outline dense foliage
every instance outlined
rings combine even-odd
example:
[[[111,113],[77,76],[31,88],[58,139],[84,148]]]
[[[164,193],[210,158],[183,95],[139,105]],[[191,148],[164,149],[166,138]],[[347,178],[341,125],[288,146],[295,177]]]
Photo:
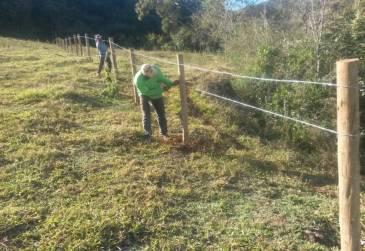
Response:
[[[61,36],[74,33],[82,32],[86,32],[90,34],[99,33],[114,36],[116,40],[132,44],[142,44],[141,39],[148,33],[159,33],[161,29],[160,26],[160,18],[152,13],[146,16],[143,21],[139,21],[135,9],[136,0],[130,0],[70,0],[2,0],[0,3],[0,9],[3,13],[0,17],[1,31],[1,35],[5,35],[43,39],[52,39],[56,36]]]

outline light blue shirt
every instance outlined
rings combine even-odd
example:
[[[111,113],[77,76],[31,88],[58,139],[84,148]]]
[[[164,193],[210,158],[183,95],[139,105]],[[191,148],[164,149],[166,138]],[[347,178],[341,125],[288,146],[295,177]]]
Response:
[[[96,47],[99,53],[99,54],[101,57],[106,56],[108,49],[107,45],[103,42],[105,41],[99,41],[97,42],[96,43]]]

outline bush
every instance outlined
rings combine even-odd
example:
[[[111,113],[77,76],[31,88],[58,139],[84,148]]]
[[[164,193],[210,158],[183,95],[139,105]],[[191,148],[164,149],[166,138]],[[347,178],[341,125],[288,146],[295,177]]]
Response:
[[[115,98],[119,96],[119,89],[115,80],[114,82],[111,77],[110,72],[107,72],[107,76],[106,81],[107,84],[105,88],[103,89],[102,94],[103,95],[110,98]]]
[[[327,127],[333,128],[335,124],[335,101],[331,95],[333,90],[314,85],[268,82],[249,81],[240,79],[233,80],[233,85],[239,96],[246,102],[259,107],[291,117],[311,122]],[[316,58],[313,49],[308,41],[300,41],[292,44],[286,51],[282,47],[268,46],[262,46],[258,48],[256,62],[251,68],[251,75],[261,76],[266,78],[285,79],[316,80],[315,62]],[[256,114],[255,118],[263,131],[275,130],[278,133],[273,133],[272,136],[280,133],[280,138],[289,143],[296,145],[305,150],[313,150],[316,148],[315,144],[319,137],[326,137],[319,131],[315,130],[311,130],[297,123],[281,119],[274,119],[270,116]]]

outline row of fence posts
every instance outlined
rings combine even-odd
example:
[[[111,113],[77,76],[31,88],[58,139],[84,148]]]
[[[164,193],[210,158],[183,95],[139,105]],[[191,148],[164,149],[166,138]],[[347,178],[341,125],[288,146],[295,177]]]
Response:
[[[70,37],[62,38],[56,38],[55,41],[56,45],[57,45],[67,51],[67,52],[74,53],[78,56],[86,56],[91,59],[90,43],[87,34],[83,37],[82,37],[78,34]],[[85,42],[84,44],[82,40],[82,38],[84,38]],[[84,46],[85,43],[85,47]]]
[[[178,67],[177,71],[179,76],[179,84],[181,105],[181,109],[180,116],[182,128],[182,140],[184,144],[187,144],[189,140],[188,113],[188,98],[186,82],[185,77],[184,60],[182,54],[177,54],[177,63]],[[82,37],[78,34],[71,37],[61,38],[56,38],[55,41],[58,46],[62,48],[66,51],[70,53],[74,53],[78,56],[86,56],[91,59],[90,42],[87,34],[84,35],[85,45],[86,48],[84,48]],[[111,56],[111,59],[113,71],[115,75],[116,83],[119,79],[119,74],[117,60],[117,56],[116,51],[114,45],[114,41],[111,37],[108,39]],[[131,67],[132,81],[137,72],[136,61],[136,56],[133,48],[129,50],[130,63]],[[132,82],[134,103],[139,106],[139,100],[136,88]]]
[[[341,251],[359,251],[361,247],[360,206],[360,157],[359,148],[360,140],[359,85],[359,59],[349,59],[337,61],[337,121],[338,141],[338,168],[339,190],[339,215],[341,242]],[[180,87],[182,133],[183,143],[185,144],[189,141],[187,90],[185,78],[184,60],[182,54],[177,54],[177,61]],[[84,55],[82,43],[80,35],[75,35],[64,39],[57,38],[55,43],[59,46],[70,52],[80,56]],[[113,68],[117,76],[118,72],[117,65],[117,58],[114,47],[113,38],[109,38],[110,49]],[[130,49],[130,62],[133,78],[137,72],[136,63],[136,55],[133,49]],[[85,33],[86,54],[90,58],[90,44]],[[139,103],[136,90],[133,84],[133,92],[135,105]]]

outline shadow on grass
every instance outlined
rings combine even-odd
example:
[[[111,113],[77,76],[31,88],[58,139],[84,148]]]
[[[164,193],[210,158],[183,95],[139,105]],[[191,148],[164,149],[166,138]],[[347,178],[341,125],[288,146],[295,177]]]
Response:
[[[304,232],[305,239],[313,243],[318,243],[327,247],[330,248],[338,247],[339,246],[338,237],[338,231],[334,225],[333,222],[329,221],[327,218],[323,217],[316,217],[311,226],[307,229]]]
[[[177,141],[174,147],[183,154],[198,153],[204,153],[218,155],[225,155],[228,150],[233,147],[237,150],[247,150],[248,147],[240,143],[237,138],[230,135],[226,133],[220,133],[214,136],[212,133],[202,129],[195,129],[191,132],[190,137],[189,143],[185,145],[181,145],[182,138],[177,139]]]
[[[56,135],[62,132],[67,132],[79,127],[80,126],[76,123],[70,120],[62,118],[56,118],[52,117],[47,114],[43,114],[44,117],[39,116],[31,119],[25,123],[24,127],[24,131],[30,133],[45,133],[56,134]]]
[[[12,163],[11,162],[5,158],[5,157],[0,154],[0,167],[5,166],[8,164]]]
[[[72,103],[95,108],[100,108],[105,107],[111,105],[111,102],[104,97],[100,96],[93,96],[75,92],[71,91],[63,94],[60,97]]]
[[[0,240],[11,240],[20,235],[23,233],[30,231],[35,228],[36,228],[38,221],[34,219],[31,219],[24,223],[16,224],[7,228],[3,229],[5,230],[0,231]],[[3,249],[6,250],[8,249]]]
[[[128,154],[133,150],[133,146],[135,146],[140,143],[144,143],[140,136],[132,132],[122,131],[118,132],[110,133],[106,135],[102,135],[94,138],[90,138],[79,140],[72,141],[71,143],[80,147],[85,150],[99,152],[104,153],[114,149],[114,153],[123,154]]]
[[[281,172],[289,176],[294,176],[300,178],[302,182],[306,183],[314,187],[320,187],[330,185],[336,185],[338,182],[337,177],[323,174],[313,174],[301,172],[293,170],[286,170]]]
[[[268,173],[270,173],[268,174],[280,172],[278,167],[274,162],[265,160],[260,160],[252,158],[243,157],[242,159],[241,157],[241,161],[249,164],[252,169],[253,167],[256,171],[264,173]]]

